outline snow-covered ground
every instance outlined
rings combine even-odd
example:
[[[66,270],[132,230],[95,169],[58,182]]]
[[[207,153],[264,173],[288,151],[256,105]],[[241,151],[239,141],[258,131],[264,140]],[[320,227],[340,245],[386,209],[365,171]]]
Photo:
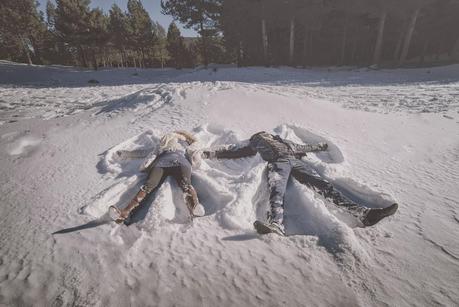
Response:
[[[29,66],[0,61],[0,305],[11,306],[437,306],[458,306],[459,293],[459,65],[426,69],[372,70],[363,69],[221,68],[214,70],[104,70],[96,72],[64,67]],[[195,171],[193,182],[207,214],[191,223],[187,220],[185,206],[174,182],[168,180],[136,215],[130,227],[106,222],[106,211],[110,205],[123,206],[135,193],[145,175],[136,171],[142,160],[120,161],[113,153],[119,149],[150,148],[163,133],[177,129],[193,130],[204,147],[240,141],[260,130],[271,131],[298,142],[328,141],[329,152],[309,155],[306,160],[325,177],[367,206],[380,207],[395,200],[400,206],[397,214],[370,228],[359,228],[355,221],[294,180],[289,183],[285,201],[287,237],[257,235],[252,228],[253,221],[265,215],[267,203],[265,163],[258,157],[229,161],[204,160]],[[75,225],[77,231],[52,236],[52,232]]]

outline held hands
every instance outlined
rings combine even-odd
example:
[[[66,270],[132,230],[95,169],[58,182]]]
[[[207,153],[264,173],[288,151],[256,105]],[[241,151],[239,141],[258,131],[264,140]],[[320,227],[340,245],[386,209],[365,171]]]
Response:
[[[328,144],[324,142],[320,142],[322,143],[318,143],[319,150],[322,151],[326,151],[328,148]]]
[[[207,150],[203,150],[201,154],[202,159],[211,159],[215,158],[215,153],[213,151]]]
[[[120,160],[127,160],[128,158],[128,152],[125,150],[117,150],[115,153],[115,159]]]
[[[191,145],[187,150],[187,154],[194,168],[199,168],[201,161],[203,157],[202,152],[201,150],[195,150],[191,148],[190,149]]]

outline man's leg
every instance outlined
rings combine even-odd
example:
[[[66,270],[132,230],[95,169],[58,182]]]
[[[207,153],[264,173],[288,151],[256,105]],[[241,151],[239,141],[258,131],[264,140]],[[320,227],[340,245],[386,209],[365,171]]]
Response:
[[[342,193],[335,189],[331,183],[321,177],[313,168],[308,165],[303,161],[299,160],[294,160],[296,161],[292,161],[293,166],[292,169],[292,176],[296,179],[301,183],[306,185],[312,188],[320,194],[327,199],[331,200],[334,204],[347,210],[353,215],[359,218],[367,212],[368,208],[360,206],[348,198],[343,195]]]
[[[347,209],[350,213],[361,221],[364,226],[371,226],[377,223],[382,219],[395,213],[398,208],[398,204],[395,203],[385,208],[368,208],[357,204],[335,189],[330,182],[320,177],[320,175],[303,161],[299,160],[293,161],[292,174],[297,180],[306,185],[313,188],[326,198],[331,200],[336,205]]]
[[[151,170],[148,178],[145,184],[141,188],[136,195],[125,208],[119,211],[119,217],[115,222],[120,223],[127,219],[132,211],[133,210],[140,205],[141,201],[145,199],[147,195],[151,193],[160,183],[164,173],[163,168],[156,167]]]
[[[288,160],[280,160],[268,163],[268,171],[267,175],[268,179],[268,184],[270,195],[269,199],[271,208],[270,209],[268,221],[270,223],[274,222],[281,226],[283,225],[284,209],[284,196],[291,170],[291,166]]]

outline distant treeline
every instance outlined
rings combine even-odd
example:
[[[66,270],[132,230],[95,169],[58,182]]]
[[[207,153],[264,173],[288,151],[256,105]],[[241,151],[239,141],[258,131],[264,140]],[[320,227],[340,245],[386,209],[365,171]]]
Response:
[[[173,16],[175,20],[196,31],[201,37],[186,41],[174,23],[169,26],[167,33],[161,25],[152,21],[140,0],[129,0],[125,11],[115,5],[106,13],[99,9],[90,9],[90,0],[58,0],[47,3],[46,17],[38,12],[35,0],[0,0],[0,58],[39,64],[60,64],[90,67],[112,66],[119,67],[192,67],[200,64],[217,63],[236,63],[240,65],[281,65],[304,66],[333,65],[381,65],[396,66],[412,63],[419,65],[441,62],[459,62],[459,0],[161,0],[162,12]]]
[[[192,67],[201,62],[197,43],[193,41],[186,43],[175,23],[170,24],[167,33],[159,23],[153,22],[140,1],[136,0],[128,0],[126,12],[114,4],[107,14],[98,8],[90,9],[90,0],[56,0],[55,2],[47,1],[46,15],[38,11],[36,0],[0,0],[0,59],[7,59],[15,61],[39,64],[59,64],[98,68],[99,67],[161,67],[165,66],[182,67]]]

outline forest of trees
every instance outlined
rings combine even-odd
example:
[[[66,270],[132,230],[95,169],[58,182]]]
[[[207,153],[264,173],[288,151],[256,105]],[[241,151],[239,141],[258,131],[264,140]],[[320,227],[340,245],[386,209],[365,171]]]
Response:
[[[38,4],[33,0],[0,0],[0,59],[7,59],[15,61],[38,64],[61,64],[96,68],[101,67],[158,67],[171,66],[179,68],[196,66],[199,60],[195,45],[185,46],[183,39],[178,28],[173,22],[170,26],[168,34],[159,23],[153,22],[140,1],[136,0],[128,0],[126,12],[114,4],[107,13],[98,8],[90,9],[90,0],[58,0],[54,2],[48,1],[46,7],[46,15],[37,10]]]
[[[223,2],[220,25],[228,47],[237,57],[241,65],[261,64],[306,66],[315,65],[376,65],[380,64],[395,65],[402,65],[409,59],[417,58],[417,64],[423,64],[428,57],[432,61],[438,61],[443,55],[452,61],[457,59],[454,54],[459,49],[459,1],[455,0],[280,0],[232,0]]]
[[[39,12],[36,0],[0,0],[0,59],[4,59],[33,64],[61,64],[96,68],[101,67],[173,67],[180,68],[212,63],[236,63],[241,66],[252,65],[288,65],[304,67],[326,65],[382,65],[387,66],[414,65],[459,62],[459,0],[161,0],[161,12],[169,15],[187,28],[192,28],[199,34],[198,38],[185,40],[175,23],[171,23],[166,31],[159,23],[153,21],[140,0],[128,0],[125,10],[114,4],[108,12],[90,6],[90,0],[48,0],[45,13]]]

